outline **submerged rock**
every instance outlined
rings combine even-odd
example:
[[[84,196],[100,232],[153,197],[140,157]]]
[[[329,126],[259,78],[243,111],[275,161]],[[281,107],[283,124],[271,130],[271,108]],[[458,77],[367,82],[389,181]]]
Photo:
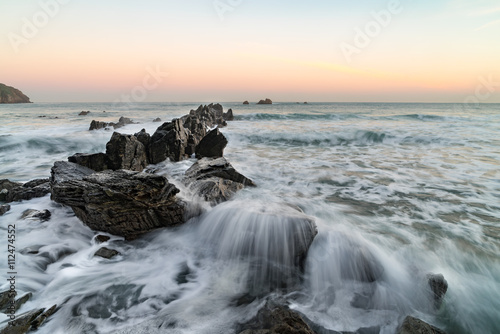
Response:
[[[199,233],[211,247],[215,247],[219,258],[229,261],[237,261],[238,265],[248,265],[247,286],[251,296],[261,296],[273,291],[291,291],[299,286],[304,267],[304,263],[310,246],[317,233],[316,225],[312,218],[285,205],[259,202],[248,202],[244,208],[237,202],[232,201],[217,206],[200,218],[203,222],[200,226]]]
[[[404,320],[400,328],[398,329],[397,334],[446,334],[446,332],[423,321],[419,319],[409,316],[407,316]]]
[[[134,239],[143,234],[157,228],[174,226],[184,223],[185,203],[175,197],[179,190],[174,185],[170,184],[166,178],[162,176],[123,170],[113,171],[109,170],[88,175],[79,175],[78,178],[56,182],[52,184],[52,198],[57,202],[71,207],[79,219],[92,229],[124,237],[128,240]]]
[[[235,332],[241,334],[315,334],[313,330],[309,327],[299,314],[291,310],[287,307],[270,302],[267,302],[258,312],[256,316],[251,320],[244,324],[240,324]]]
[[[91,112],[89,111],[82,111],[77,115],[81,116],[85,116],[89,114]]]
[[[0,216],[4,215],[5,213],[9,211],[11,207],[9,207],[11,206],[7,204],[5,205],[0,205]]]
[[[205,157],[214,158],[218,158],[223,156],[223,152],[228,142],[224,135],[220,132],[218,128],[211,131],[206,135],[205,135],[199,143],[195,148],[196,158],[200,159]]]
[[[446,280],[442,274],[428,274],[427,277],[429,285],[433,294],[434,305],[435,309],[439,309],[441,307],[443,299],[446,293],[448,288],[448,284]]]
[[[108,236],[103,235],[99,234],[100,235],[95,236],[95,241],[98,243],[103,243],[108,241],[109,239],[110,241],[110,237]]]
[[[101,247],[94,255],[94,256],[98,256],[103,258],[110,259],[114,257],[115,256],[120,254],[119,252],[113,249],[110,249],[105,247]]]
[[[38,219],[41,221],[46,221],[50,220],[51,214],[52,213],[48,210],[42,210],[28,209],[22,212],[21,219]]]
[[[246,186],[255,186],[254,182],[236,171],[233,167],[225,158],[221,157],[216,159],[204,158],[198,161],[186,171],[184,182],[187,185],[208,202],[214,204],[226,201],[236,192]]]

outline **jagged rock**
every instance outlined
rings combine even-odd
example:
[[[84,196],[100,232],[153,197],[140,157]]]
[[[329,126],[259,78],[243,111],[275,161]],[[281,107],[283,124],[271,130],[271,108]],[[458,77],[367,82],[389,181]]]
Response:
[[[223,114],[223,119],[227,121],[231,121],[234,120],[234,117],[232,109],[228,109],[228,111],[227,112]]]
[[[135,124],[130,118],[122,117],[120,117],[118,122],[117,123],[111,122],[107,122],[92,120],[89,129],[90,130],[104,129],[112,127],[115,129],[122,127],[129,124]]]
[[[244,105],[248,105],[249,103],[249,101],[244,101],[243,103]]]
[[[89,131],[93,130],[104,129],[111,127],[114,127],[115,123],[111,122],[107,122],[92,120],[89,129]]]
[[[174,185],[170,184],[166,178],[162,176],[123,170],[114,171],[108,170],[77,178],[58,182],[52,184],[52,198],[57,202],[71,207],[79,219],[92,229],[124,237],[128,240],[134,239],[143,234],[157,228],[175,226],[185,222],[184,212],[186,204],[175,196],[179,191]]]
[[[52,213],[48,210],[40,210],[28,209],[24,211],[23,212],[20,218],[23,219],[38,219],[41,221],[46,221],[50,220],[51,214]]]
[[[15,188],[21,187],[24,184],[16,182],[13,182],[7,179],[0,179],[0,201],[7,201],[8,192]]]
[[[31,330],[36,330],[44,323],[46,319],[56,312],[57,308],[57,305],[54,305],[44,312],[34,320],[31,323]]]
[[[106,150],[107,164],[108,168],[113,170],[124,169],[135,171],[141,171],[148,165],[145,146],[133,135],[127,135],[114,132],[110,140],[106,146]]]
[[[111,239],[110,238],[109,236],[101,235],[97,235],[95,238],[96,242],[99,243],[103,243]]]
[[[196,158],[200,159],[205,157],[212,158],[218,158],[223,156],[223,152],[228,142],[224,135],[220,132],[218,128],[217,128],[209,132],[199,143],[195,148]]]
[[[94,255],[94,256],[98,256],[103,258],[110,259],[114,257],[115,256],[120,254],[118,251],[104,247],[101,247]]]
[[[448,288],[448,284],[446,280],[442,274],[428,274],[427,277],[429,285],[433,294],[434,306],[437,310],[441,307],[443,299],[446,293]]]
[[[30,292],[28,293],[27,293],[18,299],[15,300],[14,309],[13,307],[14,312],[20,309],[22,305],[23,305],[32,297],[32,293]],[[8,306],[7,308],[7,312],[4,313],[6,313],[10,312],[11,308],[10,310]]]
[[[80,180],[89,175],[95,173],[95,171],[89,168],[79,165],[75,163],[62,161],[54,162],[54,165],[51,169],[51,174],[50,183],[52,188],[56,184],[72,180]]]
[[[150,163],[155,164],[163,161],[168,158],[173,161],[180,161],[188,157],[186,150],[188,143],[189,132],[184,126],[181,119],[175,119],[170,122],[165,122],[159,127],[151,137],[149,151]]]
[[[270,302],[267,302],[258,312],[255,318],[244,324],[239,325],[236,332],[242,334],[315,334],[311,328],[307,325],[299,314],[291,310],[287,307]]]
[[[11,182],[7,180],[1,180],[0,188],[2,188],[2,192],[0,196],[0,200],[5,200],[3,201],[9,202],[25,200],[29,200],[33,198],[43,197],[50,192],[50,188],[48,179],[36,179],[23,184]]]
[[[446,334],[446,332],[423,321],[419,319],[409,316],[407,316],[404,320],[401,326],[398,330],[397,334]]]
[[[81,116],[85,116],[89,114],[91,112],[89,111],[82,111],[77,115]]]
[[[268,98],[264,99],[266,100],[261,100],[256,104],[272,104],[272,100]]]
[[[33,330],[37,330],[44,322],[48,317],[55,313],[57,309],[57,305],[53,305],[52,307],[45,311],[44,308],[27,312],[17,316],[15,320],[11,321],[8,326],[3,328],[0,332],[0,334],[24,334],[29,332]]]
[[[227,200],[237,191],[247,186],[255,186],[254,182],[236,171],[230,163],[225,158],[221,157],[216,159],[204,158],[198,161],[186,171],[185,176],[184,183],[196,191],[202,197],[213,204],[222,202]]]
[[[14,298],[17,294],[17,293],[14,289],[14,291],[7,290],[0,293],[0,311],[4,311],[7,307],[11,299],[11,295],[10,297],[9,294],[13,294]]]
[[[152,121],[155,122],[161,122],[161,118],[157,117],[159,118],[156,118]]]
[[[11,207],[9,207],[11,206],[7,204],[5,205],[0,205],[0,216],[4,215],[5,213],[9,211]]]
[[[102,171],[108,169],[107,162],[107,158],[106,154],[102,153],[89,154],[83,153],[77,153],[72,156],[68,157],[68,161],[91,169],[95,171]]]
[[[29,97],[28,97],[19,90],[13,87],[0,83],[0,103],[31,103]]]

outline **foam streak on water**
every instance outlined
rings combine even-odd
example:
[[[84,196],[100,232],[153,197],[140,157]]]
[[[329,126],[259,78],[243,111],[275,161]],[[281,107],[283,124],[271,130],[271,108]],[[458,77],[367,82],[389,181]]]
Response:
[[[1,217],[0,237],[5,241],[7,224],[17,224],[18,293],[33,292],[33,297],[18,313],[55,304],[63,306],[38,332],[50,333],[232,333],[236,325],[254,316],[266,296],[284,295],[289,304],[317,326],[338,331],[354,331],[362,327],[380,326],[380,333],[393,333],[406,315],[414,315],[451,333],[500,333],[500,141],[500,105],[483,105],[467,112],[453,104],[313,104],[277,104],[270,106],[224,104],[225,109],[232,107],[237,119],[221,130],[229,140],[225,155],[238,171],[257,182],[257,187],[243,190],[229,202],[208,210],[201,216],[174,230],[159,230],[131,243],[116,237],[99,246],[92,238],[97,233],[84,226],[69,209],[51,202],[49,196],[13,204],[10,212]],[[91,120],[117,121],[121,115],[140,122],[118,130],[130,134],[144,128],[151,133],[161,124],[151,122],[156,117],[168,120],[186,113],[197,104],[139,104],[136,110],[115,110],[111,104],[33,104],[25,106],[0,106],[0,177],[20,181],[49,176],[51,164],[77,152],[103,152],[112,131],[87,131]],[[441,309],[435,311],[426,278],[429,273],[442,273],[450,285]],[[161,164],[156,168],[176,183],[193,161]],[[49,209],[53,214],[49,222],[20,218],[25,209]],[[300,258],[301,247],[308,243],[309,221],[313,219],[319,230],[306,257]],[[120,255],[110,260],[92,257],[102,245],[120,251]],[[91,110],[91,116],[78,116],[80,110]],[[6,261],[0,261],[0,271],[6,273]],[[2,249],[0,257],[7,259],[6,249]]]

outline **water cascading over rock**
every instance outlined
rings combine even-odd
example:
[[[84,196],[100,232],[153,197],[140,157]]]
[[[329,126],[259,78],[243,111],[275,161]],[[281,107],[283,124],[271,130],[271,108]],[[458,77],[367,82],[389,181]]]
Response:
[[[271,291],[281,290],[286,291],[297,287],[300,282],[304,264],[309,247],[317,233],[316,226],[312,218],[286,205],[278,204],[245,201],[245,206],[239,201],[222,203],[200,218],[199,235],[207,243],[215,247],[218,258],[227,260],[229,264],[245,265],[247,269],[247,277],[248,291],[251,295],[260,296]]]

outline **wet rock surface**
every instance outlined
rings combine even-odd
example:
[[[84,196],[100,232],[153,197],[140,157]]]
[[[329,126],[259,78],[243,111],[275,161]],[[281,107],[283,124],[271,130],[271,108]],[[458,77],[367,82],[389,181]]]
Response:
[[[50,192],[50,187],[48,179],[37,179],[24,183],[25,184],[10,181],[5,179],[0,180],[0,201],[11,202],[17,201],[28,200],[35,198],[42,197]]]
[[[124,170],[108,171],[95,173],[81,177],[57,182],[52,184],[52,198],[57,202],[71,207],[77,216],[88,226],[94,230],[101,231],[124,237],[129,240],[136,238],[140,235],[157,228],[174,226],[184,223],[184,213],[186,204],[175,197],[179,191],[174,185],[170,184],[166,178],[161,176]]]
[[[228,142],[224,135],[220,132],[218,128],[216,128],[205,135],[199,143],[195,148],[196,158],[200,159],[205,157],[214,158],[218,158],[223,156],[223,152]]]
[[[105,247],[101,247],[94,255],[94,256],[110,259],[120,254],[119,252],[113,249],[110,249]]]
[[[297,313],[285,306],[279,305],[273,302],[269,301],[260,309],[255,317],[247,323],[237,326],[236,333],[243,334],[282,334],[286,333],[293,334],[316,334],[307,324],[298,313]]]
[[[133,135],[126,135],[114,132],[110,140],[106,146],[106,155],[108,168],[113,170],[124,169],[135,171],[142,171],[148,164],[145,146]]]
[[[446,332],[423,321],[419,319],[415,318],[411,316],[407,316],[404,320],[402,324],[399,328],[396,334],[446,334]]]
[[[428,274],[427,277],[430,288],[432,292],[434,304],[435,309],[439,309],[441,306],[446,293],[448,288],[448,284],[446,280],[442,274]]]
[[[246,186],[255,186],[254,182],[238,172],[234,168],[225,158],[221,157],[216,159],[206,158],[199,160],[188,169],[185,174],[184,183],[190,187],[201,197],[214,204],[226,201],[236,192]]]
[[[105,153],[85,154],[87,153],[77,153],[72,156],[68,157],[68,161],[91,169],[95,171],[102,171],[108,169],[107,157]]]

